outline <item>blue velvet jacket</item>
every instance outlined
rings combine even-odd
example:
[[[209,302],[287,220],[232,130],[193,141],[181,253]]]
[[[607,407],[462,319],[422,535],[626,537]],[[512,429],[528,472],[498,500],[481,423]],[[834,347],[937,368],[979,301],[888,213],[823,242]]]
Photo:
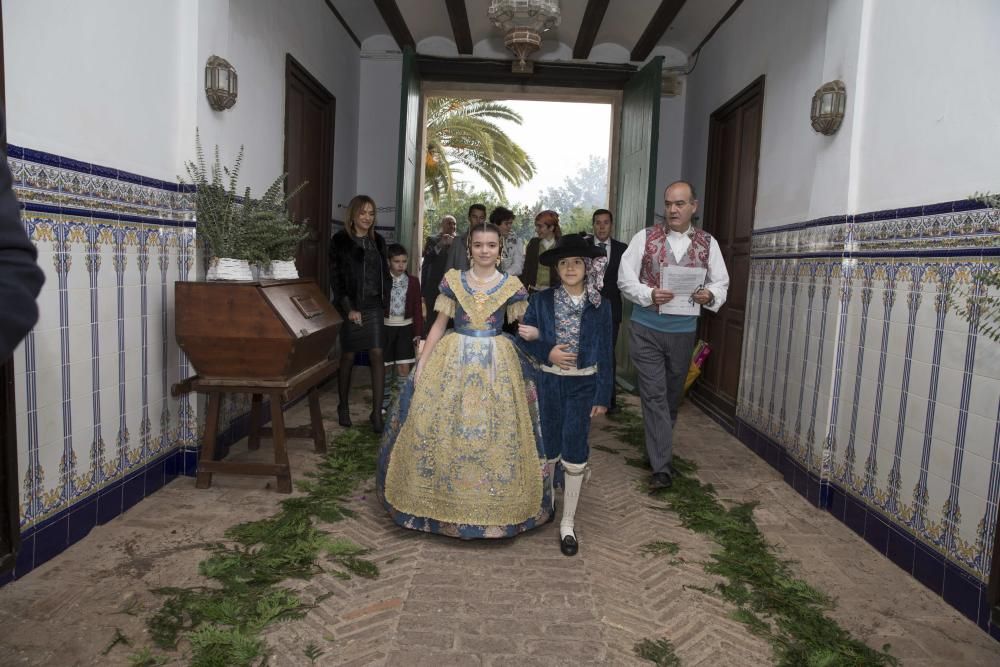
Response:
[[[594,405],[609,407],[613,382],[612,369],[612,316],[610,303],[606,299],[602,299],[600,307],[595,307],[588,299],[582,315],[577,366],[581,368],[597,365],[598,369]],[[555,288],[549,288],[532,294],[522,323],[539,328],[539,336],[536,340],[528,342],[516,336],[516,344],[529,355],[545,365],[551,364],[548,357],[557,340],[555,325]]]

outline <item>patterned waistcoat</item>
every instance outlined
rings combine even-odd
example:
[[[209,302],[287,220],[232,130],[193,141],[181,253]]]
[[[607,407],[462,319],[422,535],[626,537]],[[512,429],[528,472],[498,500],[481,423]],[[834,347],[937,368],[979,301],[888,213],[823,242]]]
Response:
[[[687,267],[707,269],[712,236],[700,228],[693,228],[691,235],[691,242],[687,251],[679,262],[675,258],[669,247],[667,239],[668,231],[666,224],[659,224],[646,229],[646,241],[639,274],[639,278],[642,283],[651,288],[660,288],[660,269],[662,265],[673,265]]]

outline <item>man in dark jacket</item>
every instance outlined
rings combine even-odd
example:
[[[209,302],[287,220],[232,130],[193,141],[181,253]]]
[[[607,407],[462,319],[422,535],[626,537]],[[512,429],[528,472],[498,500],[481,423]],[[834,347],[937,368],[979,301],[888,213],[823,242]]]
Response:
[[[434,305],[439,293],[439,285],[448,268],[447,264],[450,249],[456,237],[457,222],[454,216],[446,215],[441,218],[439,234],[428,237],[425,241],[422,257],[421,274],[421,290],[425,305],[425,312],[424,325],[419,334],[426,337],[435,319]]]
[[[0,365],[12,355],[14,349],[38,320],[38,309],[35,301],[44,281],[44,274],[37,264],[37,250],[28,237],[21,222],[20,207],[13,191],[13,179],[7,164],[5,119],[0,109],[0,143],[3,153],[0,163]]]
[[[622,319],[622,301],[620,289],[617,284],[619,268],[622,256],[627,248],[627,244],[612,238],[613,224],[613,216],[610,210],[604,209],[598,209],[592,214],[593,235],[588,238],[592,243],[603,250],[608,258],[601,295],[611,304],[613,329],[612,334],[612,362],[613,378],[616,377],[616,362],[614,352]],[[615,412],[617,408],[616,385],[613,380],[609,412]]]

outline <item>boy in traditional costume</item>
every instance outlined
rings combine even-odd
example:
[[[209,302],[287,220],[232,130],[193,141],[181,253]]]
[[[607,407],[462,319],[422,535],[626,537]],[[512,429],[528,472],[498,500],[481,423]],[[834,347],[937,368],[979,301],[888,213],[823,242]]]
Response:
[[[575,528],[575,515],[589,460],[588,436],[591,417],[605,413],[610,404],[612,382],[612,318],[610,304],[602,300],[600,293],[606,254],[579,234],[563,236],[556,246],[539,255],[539,262],[558,272],[560,285],[532,294],[527,311],[519,327],[519,346],[542,364],[536,379],[540,403],[542,436],[548,467],[561,466],[565,474],[562,517],[560,524],[560,550],[567,556],[575,555],[579,549]]]

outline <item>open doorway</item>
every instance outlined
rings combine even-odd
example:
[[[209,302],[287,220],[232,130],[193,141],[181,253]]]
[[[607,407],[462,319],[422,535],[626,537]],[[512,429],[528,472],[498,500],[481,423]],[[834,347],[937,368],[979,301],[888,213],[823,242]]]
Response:
[[[644,67],[539,63],[533,76],[516,83],[488,83],[492,81],[510,81],[509,73],[496,68],[510,66],[498,61],[476,61],[418,56],[408,46],[403,50],[400,133],[397,181],[397,221],[396,240],[409,250],[412,270],[417,271],[424,240],[424,154],[426,138],[427,99],[435,97],[457,97],[496,100],[522,100],[603,104],[610,106],[610,145],[608,149],[607,206],[614,214],[615,237],[627,240],[651,223],[656,199],[656,166],[663,57],[652,58]],[[635,371],[628,353],[626,329],[630,314],[630,304],[625,300],[621,320],[623,324],[615,351],[618,380],[627,387],[634,386]]]
[[[494,98],[452,94],[426,96],[423,189],[421,237],[425,240],[439,231],[440,220],[447,214],[456,217],[459,235],[468,228],[468,206],[482,202],[489,213],[500,205],[515,212],[515,223],[511,232],[524,247],[535,234],[534,216],[546,208],[558,212],[561,233],[592,233],[592,211],[610,207],[613,99],[587,101],[546,98],[539,99],[509,98],[498,92]],[[492,146],[481,146],[478,139],[501,133]]]
[[[567,234],[582,234],[605,250],[609,258],[603,293],[610,303],[616,340],[621,325],[622,301],[617,286],[618,267],[626,245],[613,227],[602,224],[595,237],[594,213],[602,211],[602,222],[612,217],[615,120],[620,94],[513,94],[507,90],[424,91],[420,230],[413,237],[420,240],[419,254],[421,284],[429,331],[438,285],[448,269],[469,269],[467,233],[473,222],[486,219],[499,225],[502,243],[499,264],[501,271],[518,278],[531,293],[558,284],[558,276],[538,261],[543,252]]]

